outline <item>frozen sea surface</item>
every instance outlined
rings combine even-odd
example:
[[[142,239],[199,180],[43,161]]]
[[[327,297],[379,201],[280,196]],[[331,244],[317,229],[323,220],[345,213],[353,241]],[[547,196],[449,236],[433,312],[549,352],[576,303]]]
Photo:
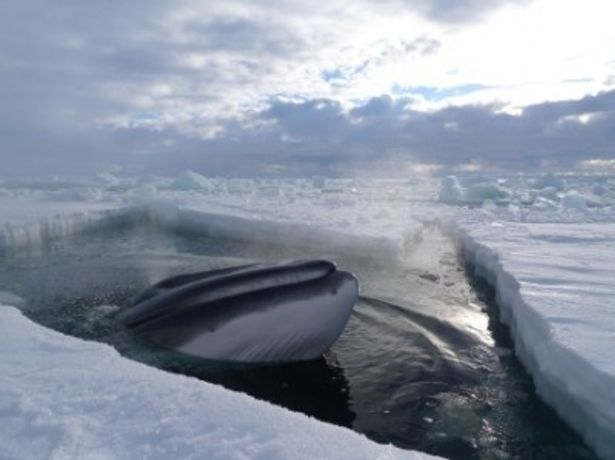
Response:
[[[54,238],[95,228],[97,223],[108,222],[103,214],[138,205],[141,216],[165,228],[187,234],[203,233],[212,237],[227,233],[233,238],[254,234],[258,245],[267,245],[273,240],[283,240],[286,247],[312,246],[322,240],[329,252],[342,243],[345,252],[362,252],[379,261],[405,260],[420,244],[418,236],[423,225],[439,221],[452,231],[468,261],[496,288],[502,319],[510,325],[516,353],[531,374],[541,396],[605,458],[612,458],[614,391],[611,354],[614,326],[607,299],[612,299],[612,231],[615,182],[609,177],[570,176],[563,178],[463,178],[456,181],[448,192],[440,195],[447,203],[438,203],[437,183],[421,179],[404,181],[318,180],[265,181],[245,180],[202,180],[191,176],[192,186],[179,180],[152,179],[87,182],[68,186],[40,183],[35,187],[5,183],[1,191],[2,251],[7,252],[19,247],[44,248]],[[3,298],[17,305],[22,299],[13,292],[3,289]],[[152,281],[165,273],[151,273]],[[455,405],[450,412],[461,413]],[[489,437],[480,441],[489,444]]]

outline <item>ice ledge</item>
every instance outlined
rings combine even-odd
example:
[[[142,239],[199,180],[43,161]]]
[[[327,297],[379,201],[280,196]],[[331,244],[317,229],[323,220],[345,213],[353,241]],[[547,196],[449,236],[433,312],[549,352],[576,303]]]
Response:
[[[261,216],[249,216],[242,212],[234,212],[230,209],[223,209],[213,212],[209,208],[214,206],[181,205],[172,200],[148,200],[127,205],[103,203],[45,203],[24,199],[18,203],[0,202],[0,254],[27,248],[36,248],[53,240],[85,232],[98,231],[117,226],[124,226],[146,220],[167,230],[218,238],[225,238],[259,244],[270,244],[341,253],[388,262],[397,262],[406,242],[420,227],[419,222],[405,222],[405,233],[394,231],[384,237],[368,228],[342,228],[334,222],[320,221],[312,222],[302,219],[282,221]]]
[[[455,234],[466,259],[474,265],[477,274],[488,280],[495,287],[502,320],[510,327],[518,357],[533,377],[538,394],[549,404],[605,459],[615,459],[615,317],[613,276],[615,272],[615,224],[537,224],[460,222],[456,223]]]
[[[153,202],[147,208],[150,221],[172,231],[190,234],[197,234],[214,238],[230,239],[258,244],[274,244],[278,246],[296,247],[323,251],[340,252],[346,254],[393,262],[399,258],[403,243],[402,238],[381,237],[349,231],[339,230],[333,226],[329,228],[301,221],[280,221],[237,215],[230,213],[211,212],[186,206],[177,206],[171,203]]]
[[[118,225],[123,225],[135,219],[145,216],[145,210],[138,206],[126,206],[122,207],[107,204],[61,203],[48,204],[27,200],[16,199],[15,202],[0,202],[0,254],[20,249],[37,247],[50,241],[83,232],[95,230],[100,230]]]
[[[200,458],[215,459],[401,459],[422,460],[436,457],[375,443],[348,429],[326,424],[297,413],[192,378],[172,374],[123,358],[110,346],[66,336],[33,323],[14,308],[0,305],[0,427],[0,457],[4,459],[68,459],[77,458],[134,459]]]

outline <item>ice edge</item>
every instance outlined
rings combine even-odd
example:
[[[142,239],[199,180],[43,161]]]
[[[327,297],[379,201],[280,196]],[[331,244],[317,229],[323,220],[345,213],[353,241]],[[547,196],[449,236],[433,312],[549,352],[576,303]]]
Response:
[[[480,243],[461,225],[449,224],[462,255],[474,268],[475,274],[490,283],[496,292],[496,301],[500,311],[500,318],[509,328],[513,338],[516,354],[532,377],[538,394],[592,446],[600,457],[606,459],[615,459],[615,410],[610,401],[615,401],[615,377],[605,373],[591,364],[582,356],[553,339],[548,321],[541,316],[523,296],[520,284],[504,267],[498,252]]]

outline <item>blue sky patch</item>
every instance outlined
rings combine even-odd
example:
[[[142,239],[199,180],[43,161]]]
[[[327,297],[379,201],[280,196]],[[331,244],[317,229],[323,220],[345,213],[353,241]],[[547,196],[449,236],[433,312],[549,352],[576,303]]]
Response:
[[[327,69],[322,71],[321,74],[322,79],[328,82],[332,81],[333,80],[346,79],[345,75],[344,74],[340,69],[336,68],[332,69]]]
[[[463,85],[448,87],[416,86],[408,86],[394,85],[392,89],[392,94],[397,95],[422,95],[427,101],[438,102],[453,97],[460,96],[490,88],[489,86],[478,84],[467,84]]]

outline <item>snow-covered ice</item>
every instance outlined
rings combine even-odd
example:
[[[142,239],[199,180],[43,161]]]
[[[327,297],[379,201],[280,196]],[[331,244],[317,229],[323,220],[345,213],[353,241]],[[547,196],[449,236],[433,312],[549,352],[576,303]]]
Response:
[[[615,309],[613,303],[615,296],[615,223],[548,223],[480,222],[457,222],[457,235],[469,260],[475,265],[477,272],[495,286],[502,319],[511,329],[517,354],[533,377],[538,393],[605,458],[615,458]]]
[[[340,250],[388,260],[403,260],[406,251],[411,251],[423,223],[442,222],[452,230],[465,256],[496,289],[502,318],[510,326],[518,355],[534,379],[539,394],[604,458],[615,458],[615,309],[615,181],[608,178],[557,176],[466,179],[445,178],[439,193],[437,181],[299,179],[291,180],[224,180],[184,174],[176,179],[149,178],[147,182],[104,176],[88,183],[65,187],[95,192],[63,194],[61,182],[26,188],[0,183],[0,251],[100,227],[111,218],[148,218],[163,227],[251,241]],[[168,374],[128,361],[107,347],[61,336],[29,322],[11,307],[0,308],[1,415],[13,432],[0,431],[2,455],[15,456],[19,449],[52,450],[58,458],[83,454],[129,458],[126,453],[144,456],[193,455],[208,451],[210,458],[404,458],[417,458],[414,454],[375,444],[357,435],[204,383]],[[11,293],[2,293],[4,303],[11,299]]]
[[[97,459],[260,459],[397,459],[420,460],[436,457],[377,444],[350,430],[322,423],[308,417],[196,379],[168,373],[124,358],[109,346],[66,336],[33,323],[12,307],[0,306],[0,441],[0,457],[4,459],[76,459],[80,458]]]

